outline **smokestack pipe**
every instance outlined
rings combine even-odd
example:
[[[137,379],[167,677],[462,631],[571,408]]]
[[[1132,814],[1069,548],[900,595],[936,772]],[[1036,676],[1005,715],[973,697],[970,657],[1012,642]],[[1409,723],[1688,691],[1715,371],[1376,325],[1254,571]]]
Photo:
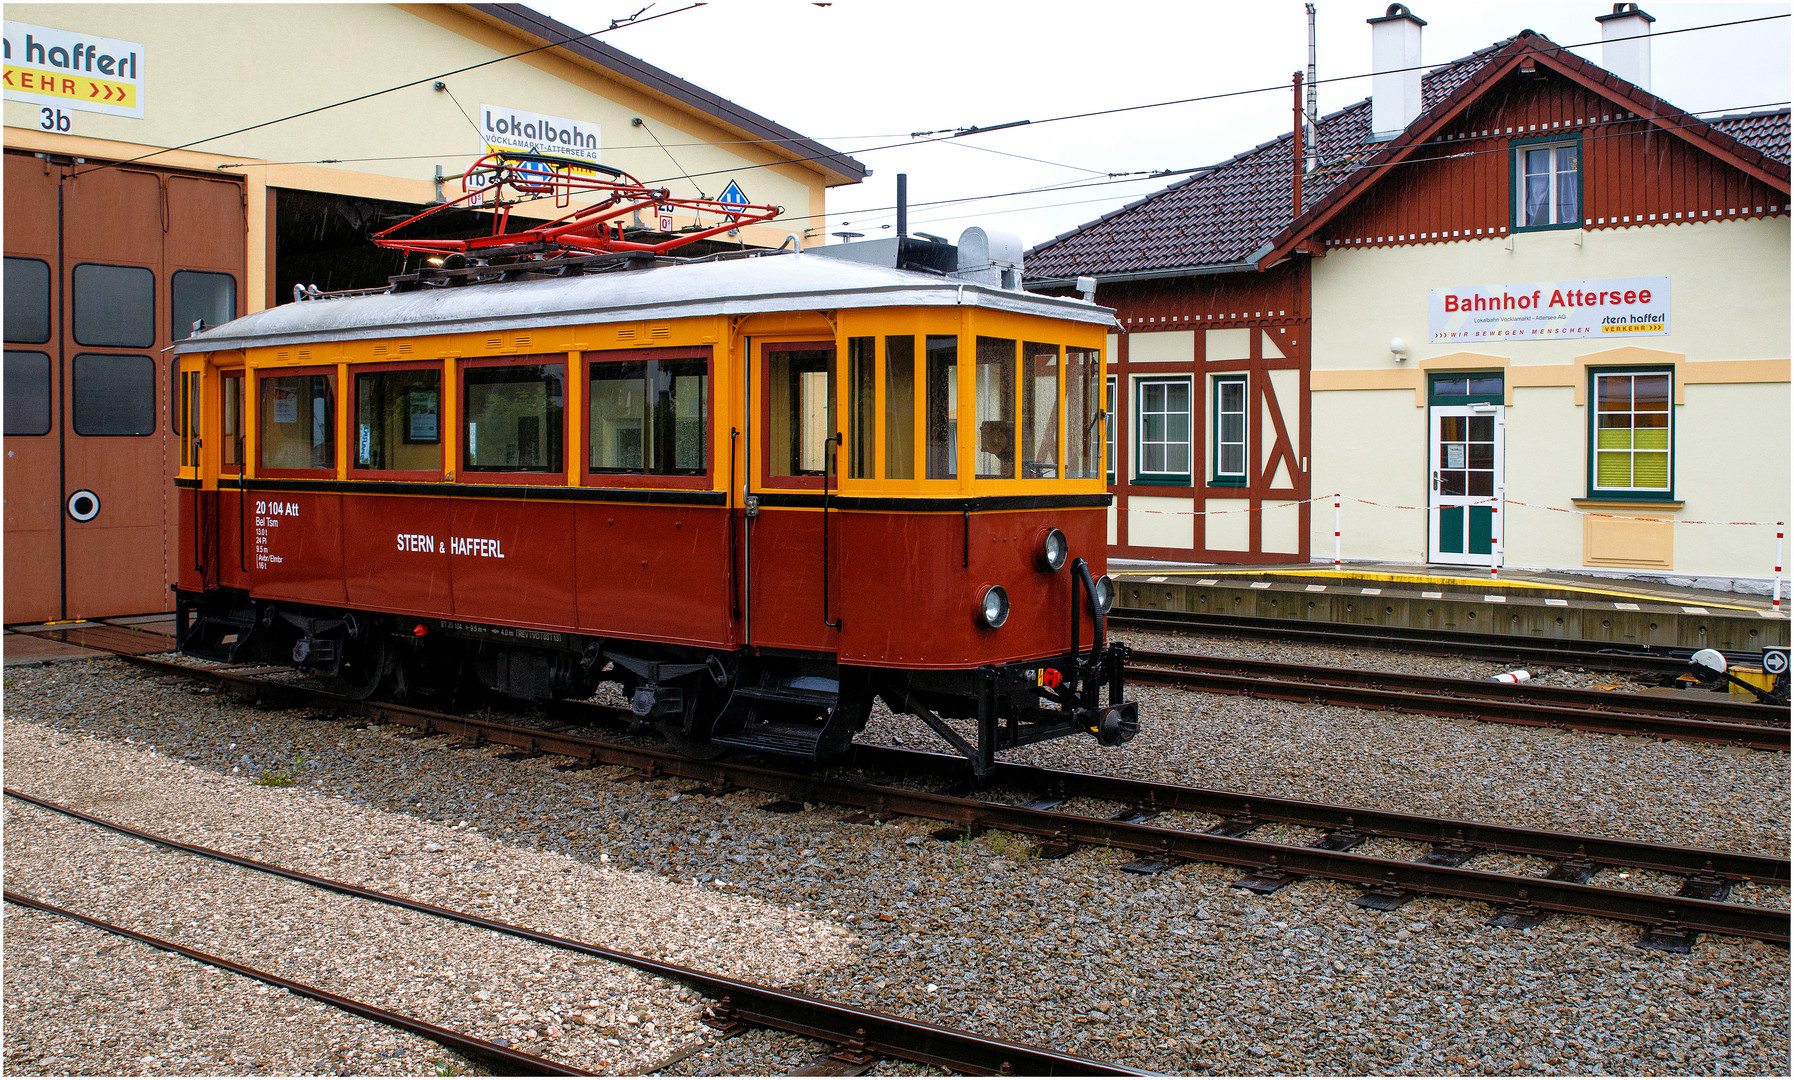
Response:
[[[899,238],[907,236],[907,173],[898,173],[896,178],[897,234]]]
[[[1307,150],[1304,166],[1305,172],[1314,172],[1318,167],[1318,114],[1316,62],[1317,54],[1316,9],[1313,3],[1305,4],[1308,20],[1308,53],[1305,143]]]

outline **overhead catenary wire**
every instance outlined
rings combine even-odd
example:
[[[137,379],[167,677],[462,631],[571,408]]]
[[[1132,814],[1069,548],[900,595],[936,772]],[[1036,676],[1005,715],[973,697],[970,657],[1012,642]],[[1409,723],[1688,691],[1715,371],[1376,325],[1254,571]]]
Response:
[[[75,172],[76,177],[92,172],[137,163],[162,154],[189,148],[235,135],[291,121],[422,84],[439,82],[449,77],[605,34],[622,27],[642,24],[705,6],[703,0],[682,7],[652,15],[644,15],[653,5],[646,6],[626,18],[614,20],[604,29],[575,35],[547,42],[539,46],[394,85],[327,104],[169,147],[165,147],[124,161],[103,163]]]
[[[1025,119],[996,124],[912,131],[907,139],[848,151],[853,154],[866,154],[1012,129],[1181,105],[1223,100],[1269,92],[1288,92],[1287,82],[1272,85],[1032,119]],[[623,26],[638,25],[706,5],[701,2],[643,18],[646,7],[624,20],[614,20],[606,29],[574,36],[423,79],[414,80],[327,105],[155,151],[126,161],[94,166],[104,168],[141,161],[154,156],[292,120],[415,85],[438,80],[606,33]],[[684,175],[681,179],[739,173],[750,170],[813,162],[841,155],[832,151],[756,164],[745,162],[731,168]],[[1425,64],[1382,72],[1363,72],[1317,80],[1321,83],[1345,82],[1383,74],[1413,71],[1430,72],[1483,61],[1486,56],[1479,54],[1442,64]],[[1787,13],[1661,31],[1636,37],[1664,38],[1673,35],[1721,29],[1791,18]],[[795,137],[730,141],[729,145],[757,145],[774,146],[811,140]],[[1540,52],[1560,52],[1603,44],[1601,39],[1569,44],[1554,44]],[[661,144],[661,148],[683,145],[724,145],[706,142],[686,144]],[[341,163],[346,159],[321,159],[317,163]],[[1608,41],[1632,40],[1623,36]]]

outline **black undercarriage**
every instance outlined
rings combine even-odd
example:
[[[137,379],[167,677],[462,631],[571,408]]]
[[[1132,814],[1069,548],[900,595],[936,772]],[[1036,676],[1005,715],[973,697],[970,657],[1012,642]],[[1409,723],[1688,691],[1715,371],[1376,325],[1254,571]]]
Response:
[[[826,760],[844,754],[881,699],[892,712],[918,717],[983,777],[993,771],[997,751],[1070,735],[1089,734],[1108,747],[1126,742],[1138,732],[1137,706],[1124,700],[1125,644],[1103,644],[1099,621],[1096,648],[1020,662],[951,670],[889,669],[837,664],[832,656],[774,650],[722,650],[440,619],[352,611],[254,599],[235,589],[177,593],[177,633],[182,652],[232,662],[286,663],[331,680],[345,696],[429,702],[450,711],[475,707],[493,695],[525,701],[588,698],[607,682],[620,690],[640,724],[653,726],[683,755],[703,758],[738,749]],[[947,721],[975,721],[970,730]]]

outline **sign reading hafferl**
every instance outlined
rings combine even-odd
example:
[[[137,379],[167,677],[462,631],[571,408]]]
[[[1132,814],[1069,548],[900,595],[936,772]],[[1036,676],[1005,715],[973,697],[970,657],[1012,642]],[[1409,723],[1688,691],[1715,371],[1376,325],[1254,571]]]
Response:
[[[1453,287],[1429,289],[1429,329],[1432,343],[1514,340],[1570,339],[1627,336],[1667,336],[1670,332],[1670,277],[1649,277]]]
[[[18,22],[4,22],[4,98],[66,109],[143,118],[144,45]]]

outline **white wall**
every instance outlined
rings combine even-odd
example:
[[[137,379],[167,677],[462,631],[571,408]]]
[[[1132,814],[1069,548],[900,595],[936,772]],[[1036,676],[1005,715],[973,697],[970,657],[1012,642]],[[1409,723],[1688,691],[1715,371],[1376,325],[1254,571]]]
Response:
[[[1428,289],[1535,281],[1670,276],[1672,330],[1668,336],[1631,339],[1625,345],[1676,355],[1675,497],[1687,505],[1676,513],[1673,576],[1769,578],[1773,562],[1774,528],[1686,524],[1697,521],[1786,521],[1790,502],[1789,295],[1789,219],[1775,218],[1611,230],[1533,233],[1501,238],[1392,248],[1333,250],[1313,264],[1315,394],[1313,490],[1318,498],[1333,491],[1390,505],[1425,506],[1427,473],[1426,370],[1428,361],[1468,350],[1487,355],[1508,381],[1506,494],[1519,504],[1505,511],[1506,564],[1514,567],[1583,569],[1583,522],[1573,501],[1587,496],[1588,407],[1576,403],[1588,375],[1578,360],[1614,347],[1600,339],[1430,345],[1427,318]],[[1348,503],[1343,507],[1345,558],[1425,561],[1425,513]],[[1311,542],[1316,558],[1332,553],[1331,507],[1321,500],[1312,519]],[[1410,359],[1398,364],[1388,350],[1391,337],[1406,339]]]

